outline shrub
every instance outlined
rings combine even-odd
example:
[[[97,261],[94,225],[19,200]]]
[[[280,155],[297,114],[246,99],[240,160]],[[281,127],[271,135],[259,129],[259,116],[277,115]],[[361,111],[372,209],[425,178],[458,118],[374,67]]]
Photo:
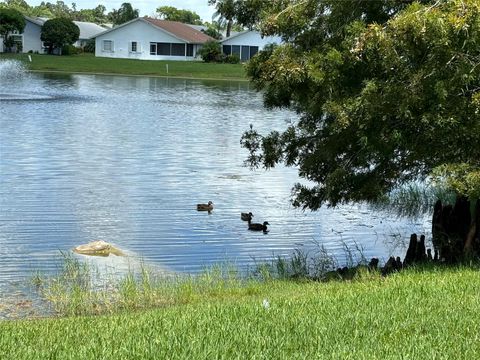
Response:
[[[198,53],[202,57],[203,61],[208,62],[220,62],[222,59],[222,55],[220,43],[216,41],[212,40],[205,43]]]
[[[67,55],[65,56],[71,55],[75,55],[79,53],[80,51],[81,50],[72,45],[66,45],[62,47],[62,50],[61,55]]]
[[[224,61],[225,63],[236,64],[240,63],[240,57],[237,55],[235,54],[225,55]]]
[[[89,53],[95,53],[95,39],[90,39],[83,48],[84,52]]]

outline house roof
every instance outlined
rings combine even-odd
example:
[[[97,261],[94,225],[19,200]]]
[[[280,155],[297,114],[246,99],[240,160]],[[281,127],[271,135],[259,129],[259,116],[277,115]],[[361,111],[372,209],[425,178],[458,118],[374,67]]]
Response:
[[[32,17],[24,16],[24,17],[26,20],[31,22],[37,25],[42,26],[43,26],[44,22],[46,21],[42,19],[37,17]]]
[[[233,39],[234,38],[238,37],[245,34],[252,32],[251,30],[243,30],[245,31],[237,32],[232,32],[231,36],[229,37],[225,37],[220,41],[222,42]],[[260,34],[260,33],[256,31],[253,32]]]
[[[79,28],[80,32],[79,39],[88,39],[93,37],[106,30],[102,27],[94,23],[88,22],[72,21]],[[31,17],[25,16],[25,19],[37,25],[42,26],[49,19],[42,17]]]
[[[106,29],[94,23],[89,22],[85,22],[73,21],[79,28],[80,30],[80,34],[79,39],[89,39],[104,31]]]
[[[214,39],[200,31],[186,24],[180,22],[163,20],[156,19],[145,17],[144,16],[143,20],[157,27],[162,29],[178,38],[183,40],[189,43],[203,43]]]
[[[137,18],[125,23],[110,29],[108,29],[94,36],[104,35],[111,32],[123,27],[127,26],[132,23],[137,21],[141,21],[146,23],[167,33],[178,39],[187,43],[200,44],[210,41],[214,39],[200,31],[197,30],[186,24],[174,21],[160,20],[147,17],[140,17],[142,18]]]

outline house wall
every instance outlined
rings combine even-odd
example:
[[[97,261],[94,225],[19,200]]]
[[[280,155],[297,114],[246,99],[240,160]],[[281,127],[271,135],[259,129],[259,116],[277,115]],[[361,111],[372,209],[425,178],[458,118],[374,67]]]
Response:
[[[139,20],[102,35],[96,37],[96,43],[95,56],[100,57],[123,58],[150,60],[193,60],[199,47],[198,45],[194,45],[193,53],[194,57],[180,56],[172,56],[150,55],[150,42],[159,42],[185,44],[185,42],[161,30]],[[108,51],[103,50],[103,40],[109,40],[113,41],[113,51]],[[136,41],[140,45],[136,52],[131,52],[129,48],[132,41]]]
[[[253,31],[248,31],[239,35],[228,38],[222,41],[222,49],[223,45],[236,46],[240,46],[240,53],[236,55],[238,55],[242,61],[246,61],[250,59],[250,54],[246,54],[243,52],[247,49],[241,47],[258,47],[258,51],[261,51],[268,44],[274,43],[279,44],[282,42],[282,38],[275,36],[271,36],[262,38],[259,32]]]
[[[222,44],[229,45],[237,45],[254,46],[258,46],[261,51],[267,44],[274,43],[280,44],[282,41],[280,37],[275,36],[271,36],[262,38],[259,32],[253,31],[249,31],[232,38],[228,38],[222,41]]]
[[[26,53],[30,51],[34,52],[43,53],[44,51],[42,45],[42,41],[40,40],[41,30],[41,26],[31,22],[32,21],[25,20],[26,25],[22,34],[21,34],[23,47],[22,50],[23,53]],[[3,45],[3,39],[4,38],[0,37],[0,52],[4,52]]]
[[[44,51],[42,47],[42,41],[40,40],[41,32],[41,26],[33,23],[27,20],[25,28],[23,34],[23,52],[25,53],[30,51],[35,52],[43,53]]]

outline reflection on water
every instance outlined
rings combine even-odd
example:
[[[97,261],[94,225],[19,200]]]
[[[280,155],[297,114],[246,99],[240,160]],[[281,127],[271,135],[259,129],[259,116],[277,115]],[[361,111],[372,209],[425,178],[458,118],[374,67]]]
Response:
[[[413,224],[359,207],[343,207],[303,213],[290,207],[290,188],[298,180],[295,169],[279,168],[266,172],[259,170],[253,172],[242,166],[247,153],[238,145],[241,135],[252,123],[261,131],[280,129],[295,118],[295,114],[283,111],[265,111],[261,99],[246,82],[220,82],[139,77],[71,75],[67,76],[29,74],[20,76],[13,81],[0,77],[2,93],[46,97],[39,101],[18,98],[14,101],[1,101],[0,109],[0,290],[38,270],[49,273],[56,270],[59,251],[67,251],[78,245],[99,239],[110,242],[133,256],[165,271],[196,272],[211,264],[228,261],[242,267],[279,255],[288,255],[299,246],[311,249],[315,241],[323,244],[342,261],[344,255],[342,241],[353,248],[355,240],[367,257],[378,256],[384,259],[393,252],[399,237],[401,245],[412,231],[425,232],[424,222]],[[246,223],[240,220],[240,212],[253,212],[255,222],[269,221],[271,231],[266,235],[248,231]],[[94,259],[100,266],[128,268],[130,259]],[[196,211],[196,203],[214,201],[215,209],[211,214]]]

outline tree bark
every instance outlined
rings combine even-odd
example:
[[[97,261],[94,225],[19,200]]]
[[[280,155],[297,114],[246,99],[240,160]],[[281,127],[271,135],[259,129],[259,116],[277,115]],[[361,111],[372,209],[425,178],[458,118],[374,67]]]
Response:
[[[439,259],[451,263],[461,261],[462,258],[466,258],[480,254],[480,241],[479,237],[480,231],[480,200],[476,200],[474,212],[471,213],[470,201],[464,197],[458,197],[454,206],[448,205],[444,205],[439,201],[436,203],[432,220],[432,241],[434,246],[435,252],[439,254]]]
[[[229,38],[231,34],[231,30],[233,25],[233,20],[231,19],[229,19],[227,23],[226,36],[228,38]]]
[[[470,255],[472,254],[474,250],[473,248],[475,240],[477,235],[478,229],[478,224],[480,220],[480,200],[477,200],[476,203],[473,215],[471,219],[471,221],[469,231],[466,238],[464,248],[464,254],[466,255]]]

